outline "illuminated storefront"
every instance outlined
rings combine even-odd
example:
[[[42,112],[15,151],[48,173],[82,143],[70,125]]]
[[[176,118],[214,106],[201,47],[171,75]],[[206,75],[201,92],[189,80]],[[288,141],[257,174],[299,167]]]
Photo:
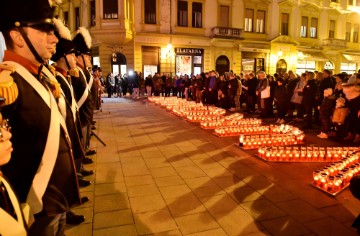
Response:
[[[175,48],[175,71],[176,75],[184,75],[199,74],[204,71],[203,70],[203,66],[204,60],[203,62],[204,49],[188,48]]]

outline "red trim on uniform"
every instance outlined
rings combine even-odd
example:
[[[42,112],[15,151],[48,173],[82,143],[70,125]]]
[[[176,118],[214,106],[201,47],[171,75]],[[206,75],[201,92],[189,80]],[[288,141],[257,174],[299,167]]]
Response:
[[[35,64],[29,60],[11,51],[7,50],[5,50],[3,61],[12,61],[17,63],[21,65],[27,69],[30,73],[36,75],[38,74],[39,66]]]

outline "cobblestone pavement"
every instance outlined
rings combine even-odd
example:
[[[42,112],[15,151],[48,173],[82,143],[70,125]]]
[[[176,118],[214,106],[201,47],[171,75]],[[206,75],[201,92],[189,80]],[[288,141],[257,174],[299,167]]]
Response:
[[[347,189],[334,199],[309,185],[312,178],[312,171],[325,165],[324,163],[266,163],[248,154],[234,146],[236,138],[219,138],[195,125],[169,113],[159,107],[144,100],[135,101],[125,98],[105,98],[102,112],[96,113],[95,118],[97,122],[95,132],[106,144],[105,148],[94,136],[91,141],[93,147],[98,151],[94,157],[94,164],[85,167],[95,170],[95,174],[89,178],[93,184],[81,190],[82,196],[88,196],[90,201],[72,210],[77,213],[86,215],[86,222],[76,227],[69,227],[66,231],[66,236],[79,235],[145,235],[149,234],[164,235],[292,235],[356,235],[356,231],[350,227],[354,219],[360,212],[360,204]]]

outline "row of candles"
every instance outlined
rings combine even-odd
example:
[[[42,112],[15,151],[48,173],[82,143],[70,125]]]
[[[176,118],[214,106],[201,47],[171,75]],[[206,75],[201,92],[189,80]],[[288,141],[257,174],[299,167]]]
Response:
[[[213,121],[203,122],[200,123],[202,129],[215,129],[219,127],[225,127],[244,126],[253,127],[261,125],[262,121],[261,119],[253,118],[235,118],[231,120],[225,118],[228,118],[226,117],[221,119]]]
[[[258,157],[259,157],[267,161],[294,162],[327,162],[340,160],[354,152],[357,149],[353,147],[315,147],[311,146],[305,147],[264,147],[258,147]]]
[[[278,134],[256,135],[240,135],[239,142],[240,147],[244,148],[245,149],[255,149],[260,148],[264,146],[274,146],[293,145],[302,144],[305,136],[302,132],[301,134],[295,135],[297,134]]]
[[[215,128],[214,132],[216,136],[222,137],[233,136],[237,136],[241,134],[268,134],[269,132],[269,126],[265,126],[243,125],[241,126],[219,127]]]
[[[331,164],[326,166],[321,169],[313,171],[313,185],[322,190],[330,194],[335,195],[348,186],[352,177],[356,175],[360,174],[360,165],[359,161],[360,153],[355,153],[351,155]]]

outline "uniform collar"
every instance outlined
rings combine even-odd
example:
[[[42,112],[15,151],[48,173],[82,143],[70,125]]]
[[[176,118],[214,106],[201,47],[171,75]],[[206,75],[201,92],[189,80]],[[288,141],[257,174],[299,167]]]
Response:
[[[57,72],[58,71],[59,72],[65,77],[69,74],[66,73],[68,72],[63,69],[57,66],[54,66]]]
[[[3,61],[12,61],[17,63],[23,66],[32,74],[38,75],[39,66],[35,64],[29,60],[11,51],[7,50],[6,49],[4,56]]]

